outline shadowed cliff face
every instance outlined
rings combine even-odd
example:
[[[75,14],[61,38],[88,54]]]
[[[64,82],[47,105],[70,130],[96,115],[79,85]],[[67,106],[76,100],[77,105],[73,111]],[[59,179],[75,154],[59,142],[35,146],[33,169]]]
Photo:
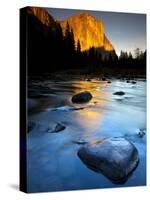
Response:
[[[75,39],[75,43],[77,44],[77,41],[80,40],[81,50],[82,51],[87,50],[91,47],[99,48],[102,47],[107,51],[114,51],[114,48],[110,42],[107,38],[104,32],[104,25],[102,21],[95,18],[85,13],[80,13],[80,14],[73,16],[69,17],[67,20],[59,22],[62,28],[64,34],[66,29],[67,23],[72,27]]]

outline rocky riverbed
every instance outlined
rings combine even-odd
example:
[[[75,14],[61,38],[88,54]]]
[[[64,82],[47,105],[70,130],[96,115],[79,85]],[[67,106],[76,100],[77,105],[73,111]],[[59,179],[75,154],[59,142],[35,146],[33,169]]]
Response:
[[[86,80],[80,79],[68,80],[56,80],[32,81],[29,85],[28,112],[27,157],[27,170],[28,192],[40,192],[66,190],[119,187],[146,185],[146,83],[144,79],[128,80],[118,80],[114,79],[108,80],[102,80],[91,78]],[[109,147],[115,158],[111,164],[112,166],[116,162],[120,162],[116,167],[126,166],[122,160],[124,158],[131,164],[130,160],[135,161],[135,165],[131,169],[123,182],[114,182],[108,174],[107,165],[103,165],[104,170],[96,170],[89,167],[87,163],[83,162],[84,159],[79,156],[79,151],[84,148],[91,146],[93,152],[94,145],[106,140],[110,140],[110,138],[121,138],[122,144],[119,148],[125,153],[123,158],[119,156],[119,151],[116,150],[116,146],[111,148]],[[134,159],[132,152],[124,150],[126,142],[136,149]],[[75,96],[75,102],[73,96],[79,93],[80,99]],[[99,153],[102,146],[96,145]],[[83,91],[87,96],[81,97]],[[129,157],[124,157],[130,152]],[[112,159],[112,153],[108,154]],[[118,160],[116,161],[116,156],[118,156]]]

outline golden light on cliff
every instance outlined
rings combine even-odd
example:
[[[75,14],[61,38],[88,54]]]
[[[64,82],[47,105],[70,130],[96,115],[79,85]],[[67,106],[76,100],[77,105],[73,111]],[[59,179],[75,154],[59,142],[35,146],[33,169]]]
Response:
[[[51,26],[55,25],[55,21],[53,19],[45,9],[38,7],[28,7],[28,11],[27,9],[28,14],[32,14],[32,15],[36,16],[37,19],[43,24],[47,26]]]
[[[79,39],[81,47],[81,51],[87,50],[92,47],[98,48],[102,47],[107,51],[113,51],[114,49],[113,45],[110,42],[107,38],[104,32],[104,24],[102,21],[95,18],[85,13],[80,13],[80,14],[73,16],[69,17],[67,20],[63,21],[60,22],[63,32],[64,34],[66,29],[67,23],[68,23],[73,30],[75,42],[76,46]]]
[[[110,41],[108,39],[104,31],[104,24],[102,20],[97,19],[94,17],[86,13],[80,13],[78,14],[70,17],[66,20],[62,21],[60,21],[60,24],[62,28],[63,34],[65,34],[65,32],[67,24],[67,22],[72,29],[74,34],[75,44],[77,46],[78,39],[80,41],[81,51],[89,50],[91,47],[100,48],[104,48],[104,50],[109,51],[114,51],[114,48]],[[29,7],[28,12],[30,14],[32,14],[37,17],[37,19],[41,21],[41,23],[47,26],[55,27],[56,26],[56,22],[49,14],[45,9],[41,8],[33,7]]]

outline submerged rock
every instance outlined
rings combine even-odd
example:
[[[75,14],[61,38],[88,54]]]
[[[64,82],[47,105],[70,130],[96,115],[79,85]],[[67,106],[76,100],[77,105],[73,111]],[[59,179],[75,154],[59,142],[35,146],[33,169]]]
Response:
[[[103,173],[103,174],[113,182],[116,183],[124,183],[133,170],[135,169],[139,161],[138,152],[135,146],[127,140],[123,138],[108,138],[93,144],[89,144],[79,149],[78,154],[78,155],[83,162],[91,169],[95,171]]]
[[[145,136],[146,132],[146,130],[142,129],[140,129],[138,133],[138,136],[142,138],[143,137]]]
[[[119,91],[112,94],[117,95],[121,95],[119,96],[125,95],[125,92],[121,91]]]
[[[78,141],[74,141],[72,142],[79,145],[83,145],[89,143],[87,141],[83,140],[76,140]]]
[[[58,132],[64,130],[66,128],[63,124],[59,123],[57,123],[56,127],[55,125],[55,130],[53,131]]]
[[[67,127],[61,123],[57,123],[55,127],[52,129],[48,129],[48,132],[54,133],[62,131]]]
[[[116,101],[121,102],[125,99],[122,98],[119,98],[115,99]]]
[[[62,107],[52,108],[54,109],[50,109],[48,110],[55,111],[71,111],[78,110],[82,110],[85,108],[83,107],[74,107],[64,106],[60,106]]]
[[[90,92],[86,91],[84,92],[82,92],[77,94],[72,97],[72,102],[75,103],[85,103],[91,100],[92,98],[92,96]]]

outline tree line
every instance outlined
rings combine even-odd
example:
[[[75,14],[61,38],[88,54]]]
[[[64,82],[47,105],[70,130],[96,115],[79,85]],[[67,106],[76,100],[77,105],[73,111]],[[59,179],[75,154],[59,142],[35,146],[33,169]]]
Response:
[[[142,53],[138,47],[135,51],[135,57],[130,53],[125,52],[121,51],[119,58],[114,51],[108,52],[103,48],[96,48],[92,47],[87,51],[82,52],[80,42],[78,39],[77,44],[75,44],[74,34],[72,29],[67,22],[65,33],[63,33],[62,29],[59,23],[55,21],[55,25],[47,27],[43,24],[34,16],[26,13],[27,17],[27,24],[25,30],[27,34],[26,36],[27,44],[27,62],[28,72],[29,76],[46,74],[50,73],[54,71],[70,69],[88,69],[89,73],[124,73],[128,72],[132,70],[133,73],[146,73],[146,51]]]

